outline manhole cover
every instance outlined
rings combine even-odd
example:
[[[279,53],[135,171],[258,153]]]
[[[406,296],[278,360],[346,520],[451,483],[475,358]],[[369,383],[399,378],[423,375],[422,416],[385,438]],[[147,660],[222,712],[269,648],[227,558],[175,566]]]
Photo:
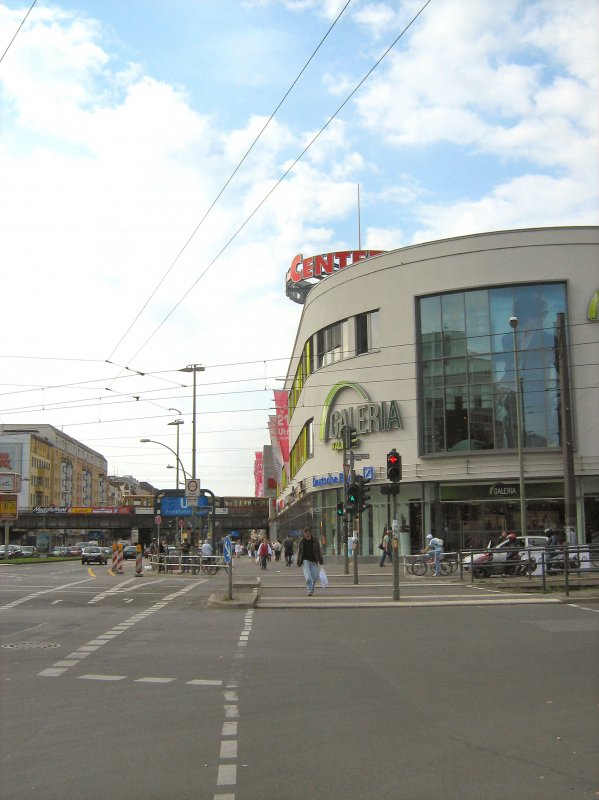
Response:
[[[39,642],[18,642],[14,643],[10,643],[2,645],[2,648],[9,649],[42,649],[57,648],[61,646],[57,643]]]

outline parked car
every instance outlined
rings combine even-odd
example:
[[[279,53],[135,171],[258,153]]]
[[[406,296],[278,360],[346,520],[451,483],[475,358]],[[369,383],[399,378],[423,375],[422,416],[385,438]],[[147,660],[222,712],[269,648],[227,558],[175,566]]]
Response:
[[[91,546],[83,549],[81,556],[82,564],[96,563],[105,564],[107,563],[107,556],[99,546]]]
[[[21,547],[21,556],[26,558],[37,557],[39,554],[35,546],[23,545]]]
[[[8,559],[21,557],[21,549],[19,546],[10,544],[7,546],[7,550],[5,550],[5,545],[0,545],[0,559],[8,558]]]
[[[505,574],[511,572],[515,574],[527,574],[535,570],[540,559],[540,552],[544,551],[548,538],[544,535],[528,535],[526,536],[517,536],[514,544],[507,538],[495,547],[489,547],[485,553],[467,555],[464,559],[462,564],[464,572],[469,572],[472,566],[474,577],[487,577],[493,574]],[[506,569],[510,560],[515,561],[514,570]],[[518,562],[526,569],[515,569]]]
[[[137,555],[137,546],[133,545],[123,547],[123,559],[135,559]]]

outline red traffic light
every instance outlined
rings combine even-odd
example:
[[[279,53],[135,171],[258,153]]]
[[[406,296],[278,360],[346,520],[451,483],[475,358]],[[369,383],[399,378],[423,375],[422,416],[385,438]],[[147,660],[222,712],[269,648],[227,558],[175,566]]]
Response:
[[[394,449],[387,454],[387,479],[393,483],[397,483],[401,480],[402,474],[401,457],[395,449]]]
[[[388,455],[388,463],[393,466],[397,464],[399,460],[399,456],[394,453],[392,453]]]

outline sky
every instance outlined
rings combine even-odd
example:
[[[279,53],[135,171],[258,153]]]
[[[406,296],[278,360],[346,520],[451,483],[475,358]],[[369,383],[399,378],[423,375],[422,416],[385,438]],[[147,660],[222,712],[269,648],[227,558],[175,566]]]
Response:
[[[495,230],[598,223],[598,104],[599,4],[594,0],[419,0],[86,0],[38,1],[11,43],[32,2],[0,1],[0,424],[51,424],[106,456],[110,475],[132,475],[161,489],[175,486],[174,456],[159,444],[139,442],[146,437],[176,450],[175,418],[181,418],[180,458],[189,473],[192,465],[192,375],[179,370],[189,364],[203,364],[196,387],[197,478],[216,495],[253,495],[253,454],[269,442],[267,416],[273,413],[273,391],[283,385],[302,309],[285,297],[285,275],[293,257],[346,249],[362,249],[391,249],[436,239]]]

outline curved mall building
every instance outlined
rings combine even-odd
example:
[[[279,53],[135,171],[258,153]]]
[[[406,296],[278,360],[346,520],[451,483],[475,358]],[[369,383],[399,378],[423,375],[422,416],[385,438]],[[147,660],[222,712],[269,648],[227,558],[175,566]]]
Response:
[[[525,525],[528,533],[566,525],[568,508],[575,517],[575,536],[584,543],[599,526],[599,325],[597,315],[599,291],[599,227],[565,227],[503,231],[447,239],[385,252],[346,252],[294,259],[287,277],[287,296],[304,306],[285,384],[289,406],[289,464],[275,507],[278,538],[311,525],[331,553],[341,553],[342,521],[336,505],[344,500],[343,425],[355,428],[358,439],[353,449],[355,474],[371,478],[370,505],[359,521],[361,554],[375,554],[383,529],[397,514],[403,550],[420,548],[429,529],[444,537],[447,548],[483,546],[502,530],[522,530],[520,487],[524,487]],[[398,495],[385,495],[387,453],[395,447],[402,459],[402,478]],[[571,425],[571,447],[564,444]]]

